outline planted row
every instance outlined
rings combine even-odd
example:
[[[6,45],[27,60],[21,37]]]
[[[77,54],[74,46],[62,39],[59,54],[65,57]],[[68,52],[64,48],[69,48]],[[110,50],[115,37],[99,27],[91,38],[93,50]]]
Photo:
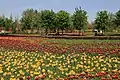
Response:
[[[33,52],[38,51],[38,52],[42,52],[57,53],[55,54],[62,53],[77,53],[77,52],[81,53],[86,52],[86,53],[90,53],[94,54],[92,53],[105,54],[111,54],[120,55],[120,42],[95,42],[91,43],[93,42],[89,43],[91,42],[87,43],[68,43],[62,42],[64,43],[52,42],[46,40],[48,39],[36,39],[24,38],[20,38],[6,37],[8,38],[4,37],[6,38],[2,37],[4,38],[0,38],[0,47],[2,47],[8,49],[27,51]]]
[[[120,58],[117,56],[108,55],[108,56],[97,54],[79,53],[74,53],[58,54],[54,54],[46,52],[42,53],[36,52],[29,52],[23,51],[9,50],[1,48],[0,51],[0,78],[7,80],[5,79],[11,79],[15,80],[22,77],[23,78],[27,79],[28,76],[32,79],[36,77],[37,76],[44,76],[45,79],[62,79],[77,78],[81,79],[85,78],[89,79],[93,78],[97,78],[100,79],[104,77],[105,78],[112,78],[110,79],[118,78],[116,79],[120,78],[120,66],[119,64]]]

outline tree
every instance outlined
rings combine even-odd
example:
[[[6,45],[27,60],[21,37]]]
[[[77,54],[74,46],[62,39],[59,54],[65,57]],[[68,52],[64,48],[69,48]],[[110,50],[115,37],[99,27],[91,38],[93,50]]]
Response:
[[[66,28],[66,31],[69,32],[73,32],[75,29],[73,25],[72,16],[71,14],[70,16],[70,20],[69,24],[70,22],[69,27]]]
[[[3,15],[3,21],[2,25],[7,32],[13,25],[13,23],[12,16],[9,17],[11,18],[4,17]]]
[[[108,16],[109,17],[108,20],[108,25],[107,30],[110,31],[114,31],[112,30],[116,29],[115,20],[115,15],[113,13],[109,13]]]
[[[40,17],[41,13],[42,12],[39,12],[36,10],[35,9],[32,15],[32,20],[31,25],[33,26],[32,29],[37,30],[37,33],[39,33],[39,30],[41,26],[40,22],[41,20],[41,15]]]
[[[31,31],[32,33],[34,28],[35,27],[37,26],[37,21],[36,23],[37,19],[35,18],[39,18],[35,15],[37,15],[37,11],[33,9],[29,9],[25,10],[22,14],[22,17],[20,21],[21,21],[22,27],[22,31],[25,30],[30,29]]]
[[[37,29],[37,32],[38,34],[41,27],[41,12],[38,12],[36,9],[35,12],[33,22],[35,23],[33,23],[35,28]]]
[[[12,13],[9,18],[9,28],[12,28],[13,26],[14,21],[13,20]]]
[[[108,13],[107,11],[99,11],[101,12],[97,12],[97,15],[95,19],[95,27],[94,25],[95,29],[97,29],[98,31],[102,31],[102,35],[103,33],[107,28],[108,24],[108,22],[109,18]]]
[[[4,21],[3,17],[0,17],[0,27],[3,27],[4,23]]]
[[[118,29],[120,29],[120,10],[116,12],[115,17],[115,24]]]
[[[70,26],[70,17],[68,12],[61,10],[56,14],[56,19],[57,27],[56,25],[57,29],[59,35],[59,29],[61,29],[62,30],[62,34],[63,34],[63,30],[67,29],[66,28]]]
[[[18,25],[19,23],[18,18],[15,17],[15,21],[13,23],[12,29],[12,33],[16,33],[16,30],[18,30]]]
[[[80,36],[80,31],[83,30],[85,30],[86,27],[88,22],[87,21],[87,12],[84,10],[80,8],[82,7],[78,8],[75,8],[75,11],[72,18],[73,18],[72,22],[73,20],[73,24],[76,30],[79,30],[79,34]]]
[[[50,29],[50,30],[54,28],[55,28],[55,12],[54,14],[53,10],[43,10],[45,11],[41,11],[40,15],[41,13],[41,18],[40,16],[41,20],[41,27],[45,28],[45,32],[47,36],[48,33],[48,29]]]

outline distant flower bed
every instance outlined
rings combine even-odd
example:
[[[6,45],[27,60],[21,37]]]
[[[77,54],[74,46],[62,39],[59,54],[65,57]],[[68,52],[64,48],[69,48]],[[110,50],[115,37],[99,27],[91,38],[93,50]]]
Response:
[[[0,47],[6,48],[7,49],[20,50],[33,52],[35,51],[42,52],[57,53],[74,53],[78,52],[83,53],[83,52],[90,53],[107,54],[116,54],[116,55],[120,54],[120,42],[108,42],[104,43],[106,42],[98,43],[100,42],[94,43],[85,43],[71,44],[50,42],[44,41],[46,42],[42,42],[42,44],[39,43],[41,43],[40,41],[42,40],[32,39],[34,40],[27,38],[29,39],[22,38],[6,37],[4,38],[0,38]]]

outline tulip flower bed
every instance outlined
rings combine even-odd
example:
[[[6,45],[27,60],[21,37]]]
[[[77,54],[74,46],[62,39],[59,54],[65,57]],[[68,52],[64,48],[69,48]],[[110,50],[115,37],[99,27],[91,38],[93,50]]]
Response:
[[[80,79],[89,80],[119,80],[120,78],[120,44],[119,40],[117,41],[103,41],[97,40],[99,41],[90,40],[92,41],[76,40],[59,40],[49,39],[29,38],[21,38],[3,37],[5,38],[0,38],[0,80],[16,80],[20,79],[27,80],[57,80],[82,80]]]
[[[81,40],[66,40],[62,39],[58,40],[54,39],[47,39],[31,38],[25,38],[7,37],[3,38],[4,37],[0,38],[0,47],[2,47],[8,49],[18,50],[29,51],[34,51],[32,52],[36,51],[41,52],[58,53],[56,54],[61,53],[74,53],[78,52],[81,53],[85,52],[87,53],[91,53],[106,54],[106,55],[109,54],[115,54],[119,55],[120,53],[120,42],[119,40],[113,41],[109,41],[111,40],[107,41],[103,40],[104,41],[96,40],[97,41],[93,40],[89,40],[91,41],[87,40],[88,41]]]
[[[1,48],[0,51],[0,77],[1,79],[10,80],[8,79],[16,80],[18,77],[18,79],[21,77],[26,79],[29,77],[33,80],[34,80],[35,77],[40,78],[51,79],[53,79],[51,80],[60,78],[68,80],[71,78],[72,79],[80,79],[84,78],[91,79],[101,79],[105,80],[102,78],[116,79],[120,78],[120,59],[118,56],[114,56],[108,55],[108,56],[97,54],[76,53],[67,54],[69,53],[64,54],[53,54],[45,52],[46,53],[32,52],[25,52],[27,51],[22,52],[13,50],[6,50]]]

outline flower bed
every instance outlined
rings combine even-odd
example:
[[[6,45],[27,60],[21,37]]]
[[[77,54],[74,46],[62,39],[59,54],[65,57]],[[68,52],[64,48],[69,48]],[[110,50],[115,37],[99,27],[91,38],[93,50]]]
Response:
[[[23,38],[19,37],[20,38],[7,37],[2,38],[4,37],[0,38],[0,80],[15,80],[19,79],[30,80],[36,80],[40,79],[49,80],[57,80],[55,79],[62,80],[78,80],[82,79],[87,80],[109,80],[107,79],[112,80],[116,79],[116,80],[120,79],[120,42],[118,41],[91,41],[77,41],[71,40],[73,41],[65,40],[62,41],[50,39],[27,38]]]
[[[64,78],[68,79],[69,78],[95,78],[102,79],[103,77],[106,78],[112,78],[110,79],[117,78],[118,80],[120,73],[120,69],[119,71],[120,66],[119,64],[120,58],[116,56],[112,56],[108,55],[107,57],[103,55],[95,54],[78,53],[74,54],[75,53],[69,54],[66,53],[65,55],[59,54],[53,54],[45,52],[43,55],[43,53],[35,52],[26,52],[12,51],[8,50],[0,49],[0,57],[1,61],[0,68],[0,77],[6,79],[12,78],[16,79],[21,77],[23,78],[27,78],[27,76],[31,76],[29,77],[34,78],[37,76],[46,75],[45,79],[51,79]]]
[[[89,43],[91,42],[87,43],[81,43],[83,42],[77,43],[65,43],[51,42],[46,40],[45,42],[43,39],[43,43],[41,40],[37,39],[33,39],[33,40],[29,38],[20,38],[9,37],[5,38],[0,38],[0,47],[2,47],[8,49],[28,51],[32,51],[32,52],[36,51],[41,52],[58,53],[77,53],[75,52],[84,53],[82,52],[91,53],[106,54],[114,54],[119,55],[120,53],[120,42],[100,42],[102,43],[97,42]],[[41,43],[43,44],[38,44]]]

